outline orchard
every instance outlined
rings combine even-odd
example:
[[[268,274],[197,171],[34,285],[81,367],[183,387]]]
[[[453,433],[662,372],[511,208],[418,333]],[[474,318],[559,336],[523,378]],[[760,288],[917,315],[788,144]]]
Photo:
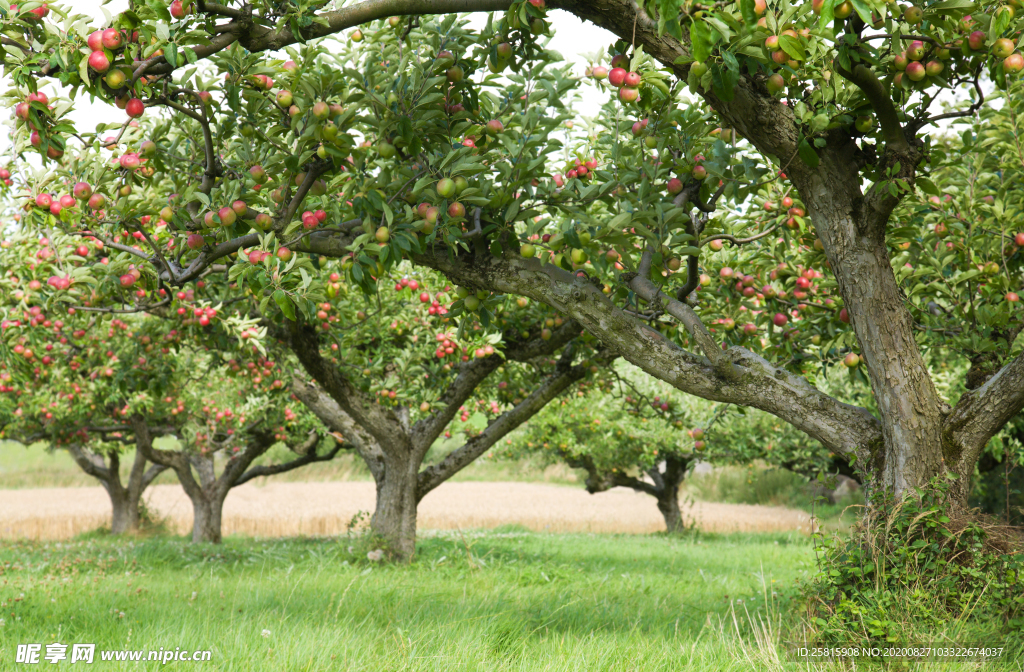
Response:
[[[460,0],[363,2],[332,10],[317,1],[175,2],[135,3],[100,25],[60,3],[0,7],[14,149],[3,167],[5,311],[0,351],[6,405],[32,418],[26,436],[58,417],[50,397],[28,388],[46,381],[69,402],[75,430],[107,440],[78,400],[83,377],[115,381],[122,425],[138,403],[132,393],[188,375],[185,352],[258,379],[259,410],[271,427],[252,442],[216,444],[254,457],[273,438],[310,455],[334,431],[368,464],[379,489],[373,525],[401,560],[413,557],[418,501],[565,392],[608,394],[618,357],[678,392],[721,405],[761,410],[808,441],[791,461],[859,474],[869,495],[931,505],[921,490],[936,487],[942,516],[963,517],[980,459],[994,456],[1024,407],[1022,161],[1019,140],[1023,60],[1017,2],[745,1],[712,4],[569,0]],[[547,47],[553,9],[568,12],[613,34],[582,74]],[[196,451],[158,451],[147,442],[165,416],[131,432],[146,457],[186,478]],[[107,356],[94,329],[114,330],[114,318],[153,339],[145,356],[133,336]],[[687,457],[704,446],[705,419],[669,417]],[[70,112],[87,97],[109,107],[109,120],[93,129],[77,128]],[[646,445],[625,441],[630,474],[661,468]],[[291,391],[304,404],[302,432],[280,431]],[[595,452],[565,450],[599,483],[628,485],[602,476]],[[458,444],[437,464],[423,458],[442,435]],[[197,485],[224,493],[245,474],[235,472]],[[211,420],[198,396],[183,407],[200,424]],[[584,96],[603,101],[595,117],[576,112]],[[478,410],[487,420],[480,432],[461,426]],[[486,21],[470,22],[455,12],[487,13]],[[265,364],[288,360],[289,378]],[[71,445],[63,427],[52,440]]]

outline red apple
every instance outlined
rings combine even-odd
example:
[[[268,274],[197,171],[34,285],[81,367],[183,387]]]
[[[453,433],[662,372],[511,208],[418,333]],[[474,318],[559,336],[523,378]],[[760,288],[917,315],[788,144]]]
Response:
[[[608,76],[608,80],[611,85],[617,87],[621,87],[626,79],[627,71],[621,67],[614,67],[610,72]]]
[[[129,117],[138,118],[142,116],[145,109],[144,103],[139,98],[132,98],[126,103],[125,110]]]
[[[120,48],[123,42],[123,34],[118,29],[110,28],[102,32],[102,45],[107,49],[114,51]]]

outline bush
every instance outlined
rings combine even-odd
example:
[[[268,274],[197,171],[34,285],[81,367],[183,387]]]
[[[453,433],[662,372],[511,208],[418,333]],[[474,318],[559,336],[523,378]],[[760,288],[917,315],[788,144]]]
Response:
[[[897,502],[886,493],[873,494],[863,517],[848,538],[815,536],[820,573],[805,587],[810,609],[810,629],[815,640],[822,645],[917,644],[943,641],[947,644],[1004,644],[1019,648],[1024,627],[1024,606],[1022,538],[1019,530],[964,516],[952,518],[946,514],[950,480],[935,479],[925,488],[918,490],[920,497]]]

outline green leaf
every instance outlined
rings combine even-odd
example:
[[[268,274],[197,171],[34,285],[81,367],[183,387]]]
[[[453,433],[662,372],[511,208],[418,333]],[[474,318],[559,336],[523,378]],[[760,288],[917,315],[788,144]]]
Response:
[[[798,153],[802,161],[808,166],[815,169],[819,164],[820,160],[817,154],[805,137],[798,146]]]
[[[806,59],[806,53],[803,46],[798,38],[795,38],[790,35],[779,35],[779,44],[782,50],[793,59],[801,61]]]
[[[758,19],[755,12],[755,0],[740,0],[740,7],[745,26],[755,26]]]
[[[294,307],[288,296],[281,290],[276,290],[273,294],[273,298],[278,306],[289,320],[295,321],[296,317]]]
[[[709,27],[703,21],[695,20],[691,23],[690,30],[690,35],[692,52],[695,59],[702,62],[708,59],[711,53],[711,39]]]
[[[834,9],[836,4],[836,0],[824,0],[821,10],[820,17],[818,23],[819,30],[823,30],[834,21]]]

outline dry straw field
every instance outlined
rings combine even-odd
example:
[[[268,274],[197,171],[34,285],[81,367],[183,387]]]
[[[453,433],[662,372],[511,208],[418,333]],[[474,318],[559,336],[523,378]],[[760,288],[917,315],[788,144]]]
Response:
[[[419,529],[478,529],[517,524],[536,531],[577,532],[646,533],[665,529],[652,497],[621,489],[591,496],[579,488],[520,482],[454,482],[445,484],[427,496],[420,506]],[[375,493],[373,482],[339,482],[246,484],[232,491],[225,502],[223,533],[270,537],[300,535],[330,535],[344,532],[357,513],[372,511]],[[99,487],[0,490],[0,538],[63,539],[109,524],[110,506],[105,492]],[[811,522],[808,513],[787,508],[698,502],[685,512],[702,530],[718,532],[798,530],[808,532]],[[182,534],[191,528],[191,504],[178,485],[156,485],[146,493],[149,510],[169,523],[170,527]]]

